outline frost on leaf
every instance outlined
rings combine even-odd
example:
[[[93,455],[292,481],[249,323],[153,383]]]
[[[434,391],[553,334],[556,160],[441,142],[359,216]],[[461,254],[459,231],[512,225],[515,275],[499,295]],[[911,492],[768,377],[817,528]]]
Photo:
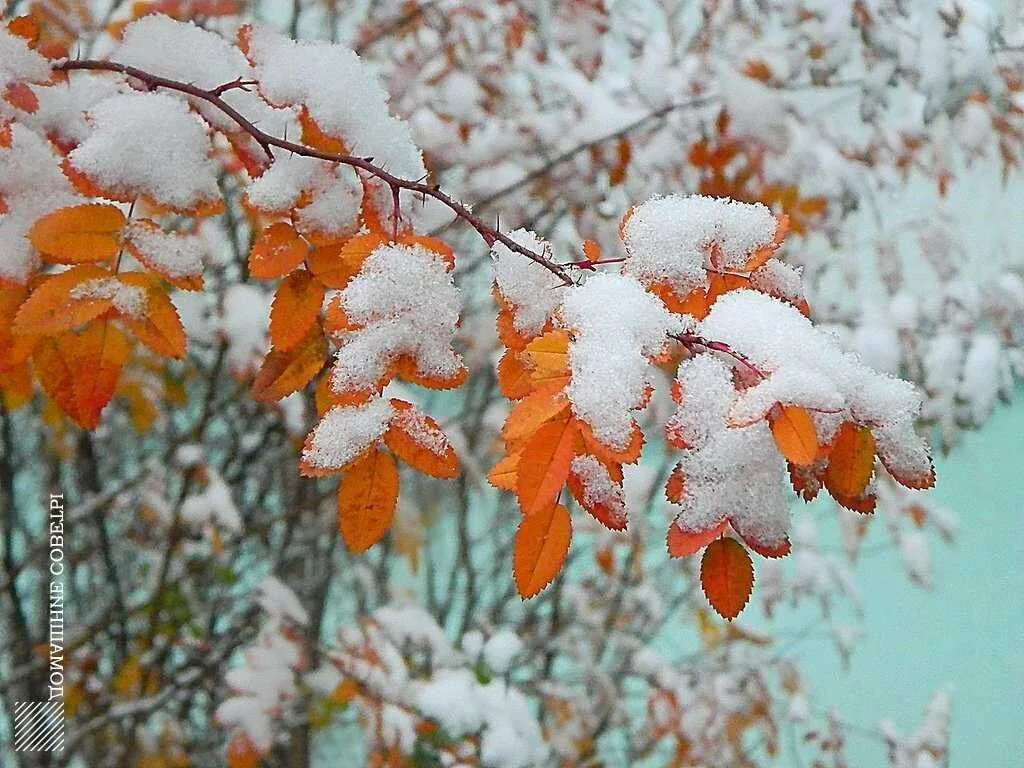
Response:
[[[332,473],[343,468],[361,454],[383,435],[394,412],[389,402],[382,398],[375,398],[365,405],[353,406],[337,406],[328,411],[307,438],[302,458],[302,474],[313,475]]]
[[[386,245],[375,249],[364,262],[360,271],[338,296],[350,329],[340,333],[341,344],[331,376],[333,390],[338,394],[374,392],[392,375],[392,366],[407,360],[409,365],[399,371],[404,378],[434,386],[450,386],[459,382],[465,371],[461,358],[451,346],[461,307],[459,295],[445,260],[438,254],[420,246]]]
[[[768,208],[761,204],[748,204],[725,199],[695,195],[689,196],[673,195],[653,198],[633,209],[622,225],[622,238],[629,256],[622,271],[636,277],[646,286],[664,288],[678,300],[684,300],[691,292],[709,289],[708,271],[751,272],[766,262],[777,247],[783,233],[779,223]]]
[[[563,293],[561,281],[549,271],[539,266],[526,263],[523,256],[510,250],[506,245],[496,242],[491,249],[496,287],[511,314],[511,323],[516,333],[528,339],[540,334],[562,301]],[[511,240],[535,253],[549,255],[553,252],[550,244],[527,230],[519,229],[509,233]]]
[[[107,196],[130,202],[140,194],[162,206],[180,212],[213,212],[220,204],[216,166],[209,158],[212,149],[206,127],[181,99],[160,92],[113,95],[93,106],[88,114],[93,130],[85,140],[69,154],[68,161],[75,172],[82,174]]]
[[[683,323],[632,277],[609,274],[596,274],[581,287],[570,290],[562,306],[562,323],[574,336],[568,350],[572,377],[566,390],[574,414],[589,425],[597,439],[611,449],[622,450],[630,443],[634,429],[633,410],[642,407],[650,380],[651,359],[665,347],[668,333],[680,331]]]

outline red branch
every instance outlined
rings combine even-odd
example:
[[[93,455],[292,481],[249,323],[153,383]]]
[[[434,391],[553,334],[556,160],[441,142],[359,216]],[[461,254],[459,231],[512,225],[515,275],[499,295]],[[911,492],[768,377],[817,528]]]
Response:
[[[718,352],[727,356],[750,372],[758,379],[764,379],[767,375],[745,356],[724,342],[713,340],[709,340],[693,334],[670,335],[688,349],[692,349],[693,346],[699,346],[712,351]]]
[[[486,224],[467,207],[441,190],[438,185],[400,178],[391,174],[373,163],[371,158],[325,152],[280,138],[262,131],[221,97],[224,92],[234,88],[243,88],[250,84],[246,81],[238,80],[210,90],[150,73],[142,69],[112,61],[98,60],[69,60],[54,66],[58,71],[86,70],[118,72],[143,82],[150,89],[162,88],[177,91],[210,103],[233,121],[260,146],[269,158],[273,159],[273,146],[299,155],[346,165],[362,170],[389,186],[397,204],[400,191],[405,190],[438,200],[474,229],[490,247],[496,242],[544,267],[555,275],[566,285],[574,284],[564,269],[543,254],[537,253],[521,245],[496,229]]]

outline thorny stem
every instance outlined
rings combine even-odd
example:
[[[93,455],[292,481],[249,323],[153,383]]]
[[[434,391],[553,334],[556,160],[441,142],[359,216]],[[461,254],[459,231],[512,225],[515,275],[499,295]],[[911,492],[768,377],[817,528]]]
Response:
[[[675,334],[670,336],[688,349],[697,346],[726,355],[751,373],[758,379],[766,378],[766,373],[759,368],[744,355],[734,349],[729,345],[721,341],[709,340],[693,334]]]
[[[390,188],[396,202],[402,189],[439,201],[475,230],[490,247],[496,242],[540,265],[554,274],[567,286],[574,284],[564,267],[555,263],[550,259],[523,246],[493,227],[489,226],[465,205],[442,191],[438,185],[401,178],[390,173],[373,163],[371,158],[325,152],[271,135],[260,129],[221,97],[222,93],[233,88],[244,87],[245,81],[236,80],[213,89],[205,89],[192,84],[163,77],[129,65],[103,60],[65,60],[54,67],[59,71],[85,70],[118,72],[143,82],[149,89],[163,88],[180,92],[210,103],[233,121],[261,147],[268,158],[272,160],[274,147],[299,155],[346,165],[363,171],[380,180]]]

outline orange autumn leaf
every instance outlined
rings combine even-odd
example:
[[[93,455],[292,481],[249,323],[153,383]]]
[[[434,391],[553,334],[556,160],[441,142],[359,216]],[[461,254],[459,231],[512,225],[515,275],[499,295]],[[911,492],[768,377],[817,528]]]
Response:
[[[409,403],[391,398],[390,403],[395,413],[384,436],[385,443],[395,456],[422,473],[439,478],[452,478],[457,476],[459,471],[459,460],[446,436],[436,421]]]
[[[232,737],[227,748],[225,757],[228,768],[258,768],[264,754],[258,750],[247,735],[242,732],[237,732]]]
[[[290,394],[303,388],[322,370],[328,349],[326,341],[319,326],[314,324],[300,343],[288,351],[271,349],[255,377],[251,387],[251,394],[254,399],[263,402],[275,402]]]
[[[392,366],[392,373],[394,377],[398,377],[407,382],[430,389],[441,390],[451,389],[461,386],[468,377],[469,371],[464,365],[449,377],[430,375],[420,371],[418,361],[410,355],[400,355]]]
[[[519,464],[516,482],[516,493],[523,513],[529,515],[555,502],[566,481],[575,453],[579,422],[574,418],[570,417],[543,425],[525,443]]]
[[[31,114],[37,111],[39,105],[39,101],[35,92],[25,83],[11,82],[5,88],[3,94],[3,99],[9,104],[20,110]]]
[[[349,464],[342,477],[338,493],[338,515],[339,529],[348,549],[353,552],[363,552],[384,537],[392,522],[398,497],[399,479],[394,459],[388,451],[375,446],[361,457]]]
[[[122,232],[123,244],[135,259],[142,265],[179,289],[189,291],[201,290],[205,284],[200,273],[177,269],[173,261],[168,261],[165,255],[175,253],[178,249],[183,248],[187,240],[179,234],[164,231],[157,223],[147,219],[136,219]]]
[[[386,242],[382,235],[373,232],[353,237],[343,242],[322,246],[315,249],[309,259],[309,269],[326,287],[340,290],[346,287],[348,283],[359,271],[363,263],[372,252]]]
[[[813,420],[805,409],[794,405],[783,405],[774,408],[769,416],[770,427],[774,441],[781,454],[790,462],[796,465],[805,466],[814,462],[820,450]]]
[[[489,483],[494,487],[500,490],[515,491],[518,472],[518,465],[523,451],[518,450],[503,457],[492,469],[487,477]]]
[[[551,582],[563,566],[571,542],[571,519],[567,509],[560,504],[553,504],[524,517],[516,532],[513,560],[513,574],[517,589],[521,597],[528,598],[537,594]]]
[[[686,532],[675,522],[669,527],[666,539],[666,543],[669,555],[674,558],[685,557],[693,554],[720,537],[726,528],[728,521],[724,520],[721,523],[705,531],[695,532]]]
[[[28,358],[36,341],[33,337],[16,335],[12,327],[16,314],[28,293],[27,289],[21,285],[8,288],[0,288],[0,373],[21,366]]]
[[[873,436],[868,428],[859,426],[851,422],[844,422],[837,432],[829,451],[829,462],[823,477],[824,483],[830,494],[837,499],[855,499],[863,494],[870,480],[874,465],[875,443]]]
[[[629,443],[624,447],[620,449],[609,446],[597,438],[588,422],[580,420],[579,424],[580,434],[587,452],[595,456],[605,464],[617,463],[622,464],[632,464],[639,459],[645,440],[643,433],[638,424],[634,420]]]
[[[0,373],[0,401],[5,409],[10,412],[15,411],[27,404],[31,399],[33,391],[32,379],[29,367],[25,362],[18,366],[6,369]]]
[[[53,262],[71,264],[109,260],[117,256],[120,248],[120,232],[126,223],[125,215],[116,206],[101,204],[85,204],[60,209],[40,218],[29,230],[28,239],[45,260]]]
[[[258,279],[272,279],[285,275],[305,260],[309,252],[309,246],[297,233],[289,223],[279,222],[266,227],[257,238],[250,253],[248,262],[250,275]]]
[[[123,321],[128,330],[144,344],[161,356],[176,358],[184,357],[186,349],[186,338],[184,328],[176,308],[160,284],[150,276],[140,273],[125,273],[118,276],[120,282],[137,287],[145,291],[146,299],[144,315],[139,318],[124,317]]]
[[[497,383],[503,395],[508,399],[515,400],[523,398],[532,391],[531,370],[521,361],[519,353],[513,350],[506,350],[497,366]]]
[[[736,540],[728,537],[717,539],[709,544],[702,557],[700,575],[702,588],[710,604],[719,615],[730,620],[736,617],[747,603],[754,583],[753,566],[749,555],[744,547]]]
[[[414,246],[418,246],[440,255],[445,262],[449,271],[454,271],[456,264],[454,251],[445,243],[440,239],[428,236],[414,235],[406,235],[399,238],[399,243],[403,245]]]
[[[129,356],[130,348],[127,340],[110,322],[98,322],[79,333],[71,332],[40,341],[33,355],[33,364],[38,378],[44,390],[64,413],[75,423],[84,429],[92,429],[97,426],[101,412],[113,395],[122,369]]]
[[[623,495],[622,487],[623,481],[622,467],[619,463],[602,464],[612,484],[617,488],[618,497],[613,497],[602,499],[590,498],[584,479],[575,472],[571,470],[566,480],[566,485],[573,497],[583,509],[606,528],[618,531],[625,530],[628,523],[624,503],[619,503]]]
[[[324,286],[305,270],[295,270],[286,276],[281,282],[275,294],[270,313],[269,335],[274,348],[283,352],[289,350],[303,340],[311,326],[315,324],[319,316],[325,293]]]
[[[528,343],[524,349],[522,354],[533,370],[530,378],[537,384],[553,380],[567,380],[570,375],[568,351],[570,340],[569,334],[564,331],[550,331]]]
[[[89,322],[111,309],[112,299],[88,295],[77,297],[74,290],[88,281],[112,278],[114,273],[91,264],[83,264],[43,279],[19,309],[15,317],[13,329],[16,334],[27,334],[50,335],[73,329]]]
[[[507,444],[515,444],[534,434],[541,425],[568,412],[569,402],[561,388],[545,387],[533,392],[514,405],[508,416],[502,429],[502,435]]]

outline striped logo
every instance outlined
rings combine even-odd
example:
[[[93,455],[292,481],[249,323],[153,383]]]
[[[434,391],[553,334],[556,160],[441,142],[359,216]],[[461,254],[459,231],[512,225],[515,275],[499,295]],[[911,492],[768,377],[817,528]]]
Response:
[[[31,752],[48,752],[64,750],[64,712],[62,699],[52,701],[22,701],[14,703],[14,751]]]

